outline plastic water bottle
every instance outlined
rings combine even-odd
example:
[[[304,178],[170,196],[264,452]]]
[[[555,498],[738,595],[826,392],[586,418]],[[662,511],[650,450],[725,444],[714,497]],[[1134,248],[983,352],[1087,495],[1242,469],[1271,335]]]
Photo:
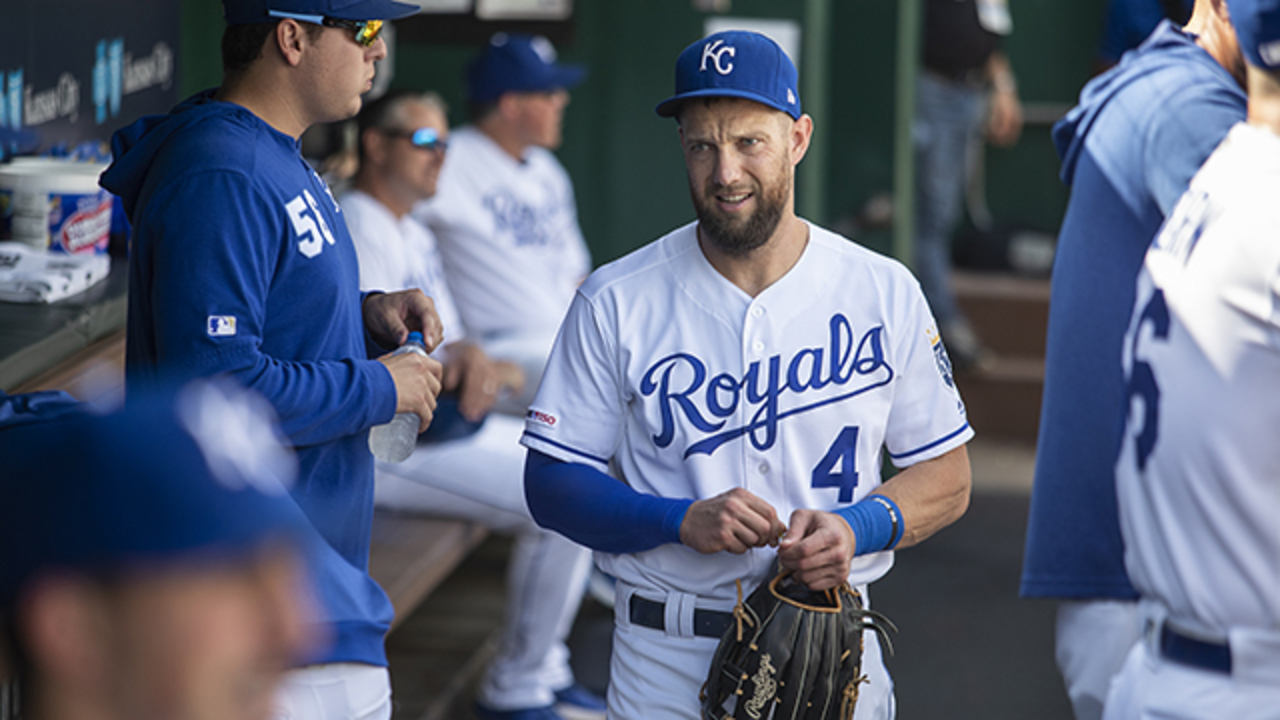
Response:
[[[399,463],[407,459],[415,448],[421,418],[415,413],[398,413],[390,422],[372,427],[369,436],[369,448],[376,459],[384,462]],[[427,356],[422,334],[415,331],[410,333],[408,340],[392,354],[394,355],[411,352]]]

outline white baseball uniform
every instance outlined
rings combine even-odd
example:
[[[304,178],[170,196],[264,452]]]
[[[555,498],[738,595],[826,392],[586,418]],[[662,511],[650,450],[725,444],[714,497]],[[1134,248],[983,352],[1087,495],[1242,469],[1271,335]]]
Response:
[[[591,270],[589,253],[578,224],[573,189],[569,176],[552,153],[538,146],[526,149],[523,160],[515,160],[483,132],[473,127],[462,127],[450,136],[450,149],[439,179],[437,196],[416,206],[414,216],[429,225],[438,239],[445,270],[463,320],[472,336],[491,354],[519,360],[526,371],[528,394],[533,392],[561,322],[578,285]]]
[[[567,316],[526,423],[523,444],[561,460],[583,463],[621,479],[639,492],[670,498],[704,499],[741,486],[771,504],[784,521],[798,508],[834,510],[858,501],[879,485],[882,447],[900,468],[947,453],[973,436],[920,287],[904,267],[812,224],[803,256],[782,278],[753,298],[718,273],[700,251],[693,222],[594,273],[581,288]],[[736,601],[735,579],[748,591],[769,577],[777,553],[771,548],[705,555],[677,543],[634,554],[595,554],[601,568],[619,579],[619,598],[609,699],[611,718],[696,718],[698,687],[703,683],[717,640],[686,633],[694,607],[728,611]],[[866,638],[872,683],[863,687],[857,718],[884,718],[892,713],[891,687],[872,632]],[[631,594],[667,604],[667,632],[631,626],[625,609]],[[850,584],[863,587],[891,569],[892,551],[858,556],[851,565]]]
[[[491,414],[475,435],[419,447],[403,464],[377,463],[375,481],[375,504],[381,507],[470,519],[517,538],[509,568],[505,623],[497,652],[478,690],[478,699],[489,708],[506,710],[553,705],[555,691],[574,683],[565,643],[581,601],[590,564],[589,550],[537,525],[530,516],[523,494],[524,451],[518,443],[523,424],[514,418]],[[398,219],[382,204],[363,192],[352,191],[340,199],[359,258],[362,289],[398,290],[417,286],[433,299],[445,327],[445,340],[435,353],[438,357],[446,344],[461,339],[460,325],[430,231],[408,215]]]
[[[1280,711],[1280,428],[1280,404],[1271,393],[1280,387],[1280,192],[1280,137],[1254,126],[1239,123],[1206,161],[1147,253],[1123,355],[1130,405],[1116,473],[1127,570],[1141,596],[1151,632],[1132,652],[1107,701],[1105,718],[1164,717],[1164,707],[1180,718],[1275,718]],[[1161,620],[1180,635],[1230,647],[1230,674],[1175,661],[1160,645]]]

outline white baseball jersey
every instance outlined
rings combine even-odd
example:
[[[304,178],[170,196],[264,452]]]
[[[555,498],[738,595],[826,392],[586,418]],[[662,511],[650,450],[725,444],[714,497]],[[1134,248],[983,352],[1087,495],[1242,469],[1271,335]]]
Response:
[[[1128,573],[1141,595],[1161,601],[1183,629],[1224,638],[1232,627],[1280,629],[1280,398],[1280,190],[1280,137],[1260,128],[1239,123],[1206,161],[1147,253],[1123,354],[1129,397],[1127,421],[1116,473]]]
[[[553,154],[542,148],[530,147],[521,162],[511,157],[483,132],[466,126],[451,134],[449,152],[440,174],[437,196],[415,208],[414,215],[434,230],[451,287],[464,323],[475,336],[485,340],[506,335],[537,334],[553,337],[573,297],[575,289],[591,270],[588,250],[578,225],[573,190],[569,177]]]
[[[620,478],[639,492],[672,498],[704,499],[741,486],[771,504],[785,523],[797,508],[833,510],[856,502],[879,485],[882,447],[900,467],[942,455],[973,436],[919,285],[904,267],[812,224],[804,254],[788,273],[753,299],[710,266],[698,244],[694,222],[595,272],[578,292],[559,335],[540,388],[526,420],[523,444],[565,461],[582,462]],[[604,570],[639,588],[697,594],[727,608],[736,600],[735,579],[750,587],[767,578],[777,552],[771,548],[705,555],[680,544],[667,544],[638,554],[596,556]],[[892,552],[856,557],[849,580],[855,585],[872,581],[892,567]]]
[[[380,202],[362,191],[354,190],[342,195],[340,202],[357,252],[361,291],[379,290],[389,292],[417,288],[432,298],[444,328],[444,339],[437,348],[437,355],[447,345],[462,339],[466,333],[444,275],[435,240],[429,229],[409,215],[398,218]]]

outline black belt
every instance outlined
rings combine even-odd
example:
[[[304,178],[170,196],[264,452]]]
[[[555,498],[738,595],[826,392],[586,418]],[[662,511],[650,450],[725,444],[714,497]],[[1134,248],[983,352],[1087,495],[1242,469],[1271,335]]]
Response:
[[[1170,627],[1168,623],[1163,623],[1160,634],[1160,651],[1165,658],[1182,664],[1207,670],[1230,674],[1232,666],[1231,652],[1229,644],[1209,642],[1184,635]]]
[[[630,599],[630,623],[665,632],[665,603],[646,599],[637,595],[632,595]],[[693,631],[696,636],[720,639],[734,622],[733,613],[695,608],[693,618]]]

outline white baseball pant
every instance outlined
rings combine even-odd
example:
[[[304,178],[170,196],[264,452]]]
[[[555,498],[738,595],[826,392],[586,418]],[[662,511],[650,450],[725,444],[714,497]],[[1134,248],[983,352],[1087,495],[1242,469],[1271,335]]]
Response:
[[[1140,638],[1141,626],[1137,601],[1101,600],[1064,601],[1059,604],[1056,625],[1055,657],[1074,711],[1075,720],[1101,720],[1105,702],[1113,677],[1120,672],[1131,648]]]

